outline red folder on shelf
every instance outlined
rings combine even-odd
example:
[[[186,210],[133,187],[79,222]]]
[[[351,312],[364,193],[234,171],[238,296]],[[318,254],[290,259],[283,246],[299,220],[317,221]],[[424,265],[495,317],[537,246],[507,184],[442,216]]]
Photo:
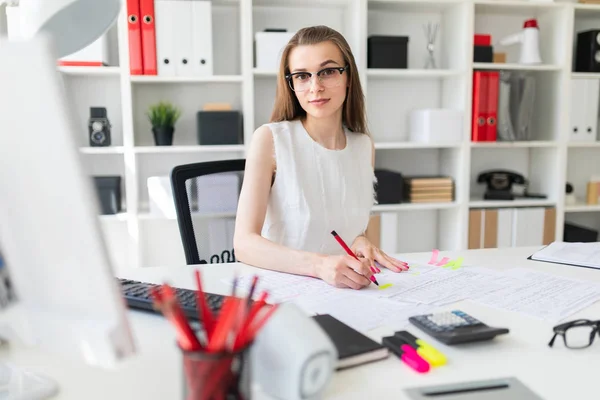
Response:
[[[128,37],[129,47],[130,75],[143,75],[142,45],[141,40],[140,5],[139,0],[127,0]]]
[[[499,71],[488,71],[486,74],[487,103],[486,110],[486,117],[485,140],[495,142],[497,139],[497,128],[498,106],[499,76]]]
[[[143,75],[157,75],[156,41],[155,24],[154,0],[140,0],[140,12],[142,17],[141,22],[141,39],[142,47],[143,69]]]
[[[471,141],[476,142],[485,141],[486,118],[485,114],[487,99],[485,85],[486,87],[485,71],[473,71],[472,104],[472,132]]]

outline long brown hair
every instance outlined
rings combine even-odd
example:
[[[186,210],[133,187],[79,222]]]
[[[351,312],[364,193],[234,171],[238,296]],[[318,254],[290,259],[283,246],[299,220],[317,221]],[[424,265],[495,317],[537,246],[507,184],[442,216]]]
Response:
[[[342,113],[342,122],[350,131],[368,134],[365,111],[365,101],[355,60],[350,47],[345,38],[337,31],[326,26],[320,25],[300,29],[289,41],[282,53],[277,82],[276,97],[271,117],[270,122],[277,122],[287,120],[292,120],[304,117],[306,113],[298,101],[284,76],[290,72],[288,61],[290,51],[298,45],[310,45],[328,41],[333,42],[340,50],[343,56],[345,64],[349,66],[345,73],[348,73],[348,87]]]

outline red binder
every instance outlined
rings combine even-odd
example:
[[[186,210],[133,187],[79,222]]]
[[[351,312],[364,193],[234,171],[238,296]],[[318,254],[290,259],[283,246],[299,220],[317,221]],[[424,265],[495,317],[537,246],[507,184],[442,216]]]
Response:
[[[141,41],[140,6],[139,0],[127,0],[128,30],[129,50],[130,72],[131,75],[142,75],[143,73],[142,46]]]
[[[473,71],[472,103],[472,133],[471,140],[474,142],[485,141],[486,116],[484,115],[487,101],[486,91],[485,87],[487,83],[484,77],[484,71]]]
[[[486,141],[497,141],[497,127],[498,105],[499,77],[499,71],[488,71],[486,75],[487,85],[487,102],[486,125]]]
[[[143,63],[143,75],[157,75],[156,41],[155,26],[155,21],[154,0],[140,0],[140,11],[142,16],[141,25],[141,35]]]

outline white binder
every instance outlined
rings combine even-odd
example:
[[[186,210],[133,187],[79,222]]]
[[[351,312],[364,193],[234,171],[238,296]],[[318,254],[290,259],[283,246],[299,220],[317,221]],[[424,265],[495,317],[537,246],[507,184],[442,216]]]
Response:
[[[176,47],[174,32],[174,28],[176,25],[174,9],[173,3],[177,1],[157,0],[155,3],[155,22],[156,44],[157,68],[157,74],[160,76],[176,76],[176,70],[175,51]]]
[[[196,76],[202,76],[213,75],[213,70],[214,66],[213,57],[212,30],[212,10],[210,1],[192,1],[192,30],[193,34],[192,55],[192,74]]]
[[[172,32],[174,37],[174,53],[176,69],[176,75],[186,77],[192,76],[193,42],[193,32],[192,28],[193,18],[192,12],[194,1],[171,1],[173,16]]]
[[[597,137],[597,125],[600,85],[600,81],[596,79],[571,79],[571,104],[570,115],[569,140],[575,142],[581,142],[596,141]]]
[[[513,247],[530,246],[536,246],[544,244],[543,243],[545,212],[545,208],[541,207],[527,207],[523,208],[514,208],[513,235]]]

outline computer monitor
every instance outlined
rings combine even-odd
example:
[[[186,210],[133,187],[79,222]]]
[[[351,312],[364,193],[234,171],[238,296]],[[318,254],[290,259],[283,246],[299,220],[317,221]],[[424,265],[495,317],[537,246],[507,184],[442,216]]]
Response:
[[[23,325],[11,326],[27,343],[65,355],[79,354],[91,365],[109,367],[135,353],[134,341],[127,319],[127,310],[104,243],[98,217],[100,208],[92,186],[92,181],[84,169],[75,139],[77,132],[51,43],[46,37],[40,36],[25,42],[0,41],[0,248],[16,294],[18,315],[25,317]]]

